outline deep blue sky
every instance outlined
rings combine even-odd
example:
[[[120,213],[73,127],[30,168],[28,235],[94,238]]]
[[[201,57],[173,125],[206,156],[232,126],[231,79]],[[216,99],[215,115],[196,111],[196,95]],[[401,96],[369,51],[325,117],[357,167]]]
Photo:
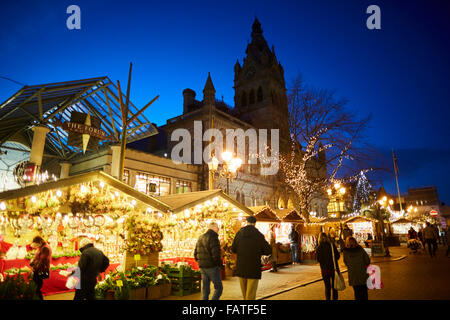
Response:
[[[0,75],[29,85],[86,78],[107,75],[114,81],[126,84],[129,62],[133,61],[132,102],[141,107],[159,93],[160,99],[145,113],[149,119],[159,125],[182,113],[182,90],[189,87],[197,92],[197,99],[202,99],[202,91],[209,71],[217,92],[215,96],[234,106],[233,67],[237,59],[242,63],[255,14],[260,21],[269,46],[274,45],[277,57],[285,69],[285,78],[288,83],[300,72],[310,86],[337,90],[335,95],[349,99],[348,106],[363,116],[372,114],[371,128],[367,132],[367,139],[386,155],[386,164],[392,165],[391,148],[396,150],[400,172],[400,188],[403,193],[410,186],[436,185],[442,201],[450,202],[449,170],[450,148],[448,144],[450,54],[450,6],[448,1],[399,1],[300,0],[280,1],[109,1],[105,0],[33,1],[1,0],[0,5]],[[75,3],[81,7],[81,30],[67,30],[66,25],[66,7]],[[375,3],[381,7],[381,30],[367,30],[366,25],[366,7]],[[18,85],[0,78],[0,98],[2,102],[19,89]],[[393,175],[386,175],[384,185],[388,191],[395,192]]]

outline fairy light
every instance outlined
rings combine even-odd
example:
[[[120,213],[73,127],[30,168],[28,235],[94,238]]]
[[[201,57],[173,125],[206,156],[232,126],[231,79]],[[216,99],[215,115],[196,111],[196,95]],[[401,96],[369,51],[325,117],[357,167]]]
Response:
[[[36,196],[33,195],[31,198],[32,203],[36,203],[37,199],[36,200]]]
[[[59,197],[63,196],[62,195],[62,191],[61,190],[57,190],[56,192],[56,196]]]
[[[5,202],[1,202],[0,205],[0,210],[5,211],[6,210],[6,206]]]

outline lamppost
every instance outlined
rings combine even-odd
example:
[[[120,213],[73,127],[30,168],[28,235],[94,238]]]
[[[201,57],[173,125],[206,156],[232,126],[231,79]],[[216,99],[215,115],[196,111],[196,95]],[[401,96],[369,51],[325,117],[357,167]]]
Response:
[[[382,199],[378,200],[376,209],[377,211],[377,217],[378,219],[381,223],[382,232],[381,233],[381,238],[382,244],[385,249],[385,252],[386,256],[390,256],[390,251],[389,253],[388,245],[385,246],[384,242],[385,230],[384,219],[385,217],[382,210],[386,211],[389,207],[389,206],[394,204],[394,202],[392,199],[388,199],[385,195]]]
[[[236,176],[238,171],[242,164],[242,160],[237,157],[233,157],[232,153],[228,151],[224,151],[221,156],[223,161],[222,167],[219,171],[219,161],[214,155],[211,160],[208,164],[209,172],[209,190],[213,189],[214,176],[215,172],[219,172],[219,176],[226,178],[227,182],[226,193],[229,194],[229,182],[233,180]]]

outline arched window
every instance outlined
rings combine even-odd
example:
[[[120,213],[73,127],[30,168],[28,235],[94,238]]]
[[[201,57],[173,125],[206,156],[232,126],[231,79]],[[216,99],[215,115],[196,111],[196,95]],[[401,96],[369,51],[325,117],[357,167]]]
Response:
[[[240,201],[240,195],[239,191],[236,191],[236,199],[239,203]]]
[[[241,106],[246,106],[247,104],[247,96],[245,92],[244,91],[241,97]]]
[[[249,105],[253,105],[255,102],[255,93],[253,89],[250,91],[249,100]]]
[[[241,201],[240,202],[245,206],[246,205],[245,200],[245,195],[242,191],[241,196]]]
[[[257,95],[257,102],[261,102],[263,99],[263,92],[261,86],[258,88]]]

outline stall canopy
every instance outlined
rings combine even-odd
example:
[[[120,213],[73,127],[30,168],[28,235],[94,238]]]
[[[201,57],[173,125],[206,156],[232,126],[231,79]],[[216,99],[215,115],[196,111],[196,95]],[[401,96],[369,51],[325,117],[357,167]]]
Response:
[[[111,187],[120,193],[133,199],[138,200],[137,205],[141,205],[146,211],[146,207],[151,207],[151,209],[163,212],[166,212],[170,209],[168,205],[155,198],[140,192],[120,181],[101,171],[96,171],[94,172],[86,173],[55,181],[46,182],[38,185],[32,185],[19,189],[11,190],[0,193],[0,201],[6,201],[20,198],[24,198],[54,190],[61,190],[76,185],[87,185],[90,183],[94,183]]]
[[[392,222],[390,223],[392,224],[415,224],[415,222],[411,220],[404,218],[400,218]]]
[[[67,160],[73,157],[81,151],[81,147],[69,146],[68,141],[68,133],[59,125],[62,121],[70,122],[72,113],[77,112],[98,118],[101,122],[101,129],[105,131],[110,141],[115,142],[120,141],[121,128],[122,124],[118,90],[115,84],[106,76],[93,78],[37,85],[25,86],[14,94],[4,102],[0,104],[0,120],[2,124],[0,128],[0,146],[5,147],[4,143],[11,140],[19,140],[30,146],[32,141],[33,134],[32,127],[39,125],[45,125],[51,130],[47,135],[47,140],[45,154]],[[127,142],[132,142],[157,134],[157,128],[141,113],[130,123]],[[129,109],[130,116],[138,113],[139,109],[130,102]]]
[[[253,214],[257,220],[257,222],[281,222],[281,219],[278,218],[276,214],[270,207],[266,206],[256,206],[254,207],[249,207],[249,208],[253,213]]]
[[[214,189],[216,190],[211,190],[194,192],[175,194],[164,196],[157,197],[158,200],[166,204],[170,209],[174,213],[178,213],[196,206],[197,205],[213,200],[216,198],[220,198],[226,202],[230,203],[232,206],[229,211],[235,212],[237,216],[241,212],[247,215],[253,215],[253,212],[248,208],[225,193],[220,189]]]
[[[303,223],[304,221],[302,218],[295,209],[273,209],[274,213],[276,214],[278,218],[280,218],[282,222],[295,223]]]
[[[350,218],[346,220],[342,221],[342,223],[350,223],[367,222],[377,222],[377,220],[367,217],[360,216],[356,216],[351,218]]]

